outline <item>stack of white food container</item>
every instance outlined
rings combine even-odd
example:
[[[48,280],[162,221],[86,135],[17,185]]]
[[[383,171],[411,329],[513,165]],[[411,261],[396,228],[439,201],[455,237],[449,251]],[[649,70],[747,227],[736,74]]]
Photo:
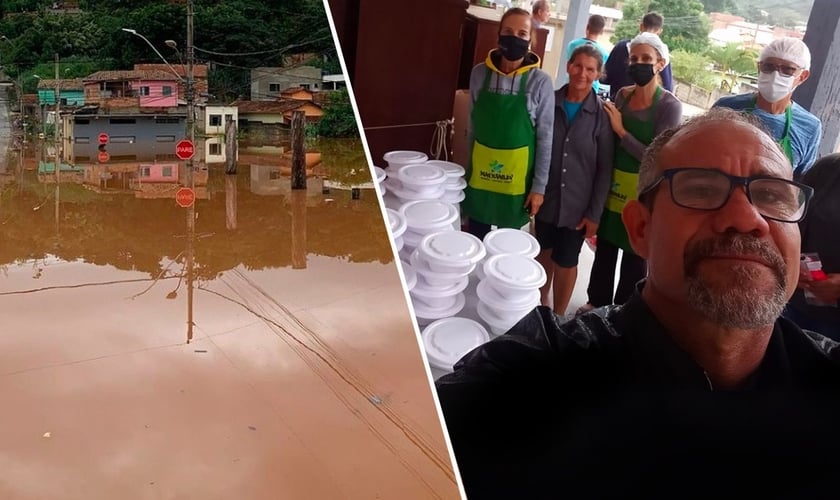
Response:
[[[406,261],[418,245],[421,239],[428,234],[441,231],[454,230],[460,219],[460,212],[456,206],[439,200],[419,200],[402,204],[398,212],[406,219],[407,229],[403,234],[404,246],[401,255]]]
[[[373,166],[374,177],[374,181],[379,188],[380,194],[384,196],[386,194],[387,190],[386,186],[385,186],[384,182],[386,178],[386,174],[385,170],[377,166]]]
[[[407,223],[404,215],[397,211],[386,207],[386,211],[389,221],[389,229],[397,251],[398,252],[403,248],[404,242],[403,235],[407,229]]]
[[[536,258],[540,251],[539,243],[534,236],[524,230],[509,228],[501,228],[490,231],[485,237],[483,241],[487,252],[487,259],[493,255],[508,254],[516,254],[531,258]],[[479,266],[476,270],[476,275],[480,280],[484,280],[483,266]]]
[[[423,163],[403,165],[394,176],[389,178],[387,188],[397,199],[401,203],[419,200],[441,200],[446,192],[445,184],[447,180],[446,172],[440,167]]]
[[[542,265],[532,258],[515,254],[499,254],[488,258],[483,265],[484,278],[479,283],[475,291],[479,299],[476,310],[479,316],[490,328],[494,335],[502,335],[513,326],[524,316],[540,303],[540,287],[546,283],[547,277]]]
[[[453,365],[463,356],[477,347],[489,341],[490,337],[487,331],[479,322],[465,318],[454,317],[436,320],[423,329],[421,336],[434,380],[453,371]]]
[[[414,269],[411,265],[401,260],[400,262],[403,272],[405,279],[406,290],[410,292],[416,285],[418,280],[416,271]]]
[[[424,237],[410,257],[409,263],[418,275],[417,284],[411,292],[412,301],[418,324],[424,324],[434,320],[454,316],[462,310],[466,302],[464,291],[469,283],[469,276],[484,256],[486,251],[481,240],[468,233],[448,230],[429,234]]]
[[[389,176],[395,176],[399,169],[404,166],[410,164],[422,163],[428,161],[428,156],[422,152],[414,151],[401,151],[392,151],[387,153],[383,156],[383,160],[387,162],[388,166],[385,170]]]
[[[464,190],[468,184],[464,178],[465,170],[462,166],[452,162],[440,160],[430,160],[425,163],[442,168],[445,172],[446,178],[444,185],[445,191],[441,199],[448,202],[455,204],[462,202],[465,197]]]

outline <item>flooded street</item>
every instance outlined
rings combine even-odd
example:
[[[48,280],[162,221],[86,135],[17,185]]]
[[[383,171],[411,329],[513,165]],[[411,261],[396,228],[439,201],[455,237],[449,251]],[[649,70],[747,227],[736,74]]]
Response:
[[[284,146],[240,144],[238,174],[225,176],[224,165],[197,161],[195,206],[182,209],[173,198],[177,183],[146,183],[141,163],[82,165],[62,173],[57,190],[53,174],[42,166],[45,153],[29,144],[23,154],[12,150],[0,171],[0,393],[4,397],[0,435],[0,498],[115,499],[458,498],[457,486],[379,206],[359,141],[315,141],[306,147],[321,154],[321,164],[310,168],[309,189],[293,192],[283,162]]]

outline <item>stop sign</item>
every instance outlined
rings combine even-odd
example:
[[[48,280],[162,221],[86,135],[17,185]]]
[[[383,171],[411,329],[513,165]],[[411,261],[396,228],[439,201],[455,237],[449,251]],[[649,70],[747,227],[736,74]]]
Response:
[[[190,207],[195,201],[195,192],[191,189],[187,187],[183,187],[177,190],[175,195],[176,203],[180,206],[184,208]]]
[[[98,136],[98,140],[99,144],[107,144],[109,140],[109,136],[106,132],[101,132]]]
[[[176,144],[175,151],[176,157],[181,160],[186,161],[191,159],[195,154],[195,147],[191,140],[183,139]]]
[[[98,160],[100,163],[104,163],[109,161],[110,157],[109,153],[106,151],[100,151],[98,154]]]

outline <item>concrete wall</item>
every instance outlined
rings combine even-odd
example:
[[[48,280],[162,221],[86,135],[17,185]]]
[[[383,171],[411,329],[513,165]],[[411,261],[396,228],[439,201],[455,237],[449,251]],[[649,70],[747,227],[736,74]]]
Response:
[[[151,161],[158,160],[175,160],[175,143],[185,137],[185,117],[146,117],[91,116],[89,117],[77,116],[69,131],[70,137],[70,154],[67,159],[72,162],[96,162],[98,151],[98,135],[104,131],[111,137],[106,149],[113,161],[124,160]],[[159,123],[174,120],[174,123]]]

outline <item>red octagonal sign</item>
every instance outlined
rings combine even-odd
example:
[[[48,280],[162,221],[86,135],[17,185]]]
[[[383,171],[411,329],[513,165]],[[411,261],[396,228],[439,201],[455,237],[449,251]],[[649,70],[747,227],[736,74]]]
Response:
[[[193,158],[195,154],[195,148],[193,142],[187,139],[183,139],[176,144],[175,149],[175,153],[177,158],[183,161],[189,160]]]
[[[182,187],[178,189],[175,195],[176,203],[180,206],[184,208],[190,207],[195,201],[195,192],[191,189],[187,187]]]

